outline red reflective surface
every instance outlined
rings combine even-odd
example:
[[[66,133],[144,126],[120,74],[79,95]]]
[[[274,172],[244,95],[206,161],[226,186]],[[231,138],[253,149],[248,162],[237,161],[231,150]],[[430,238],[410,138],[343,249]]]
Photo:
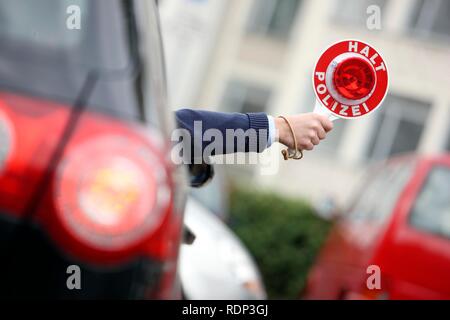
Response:
[[[338,65],[335,71],[333,79],[336,90],[344,97],[351,100],[359,100],[368,96],[374,89],[376,81],[376,75],[373,66],[367,61],[361,58],[354,57],[345,60]]]

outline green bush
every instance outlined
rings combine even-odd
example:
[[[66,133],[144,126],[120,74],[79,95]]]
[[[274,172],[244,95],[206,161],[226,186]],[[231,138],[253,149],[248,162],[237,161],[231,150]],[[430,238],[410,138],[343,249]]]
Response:
[[[273,299],[294,299],[298,297],[305,284],[307,274],[329,230],[330,224],[314,215],[313,210],[306,202],[285,198],[275,194],[265,192],[236,189],[232,192],[230,206],[231,218],[230,222],[233,229],[249,249],[260,268],[269,297]]]

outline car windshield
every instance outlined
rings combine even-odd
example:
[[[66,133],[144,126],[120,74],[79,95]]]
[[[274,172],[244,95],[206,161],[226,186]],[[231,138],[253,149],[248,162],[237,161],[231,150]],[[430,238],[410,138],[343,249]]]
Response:
[[[450,238],[450,168],[446,167],[436,167],[430,174],[418,197],[410,216],[410,223],[415,227],[434,234]]]
[[[372,223],[382,224],[388,221],[403,190],[411,175],[415,163],[411,162],[405,163],[392,163],[369,173],[365,178],[359,188],[362,192],[356,198],[347,218],[356,221],[368,221]]]
[[[26,48],[30,50],[14,56],[15,59],[25,61],[33,60],[33,56],[44,54],[51,55],[58,60],[68,60],[72,63],[86,68],[113,68],[124,67],[129,59],[126,46],[124,30],[120,26],[123,22],[124,18],[117,9],[119,2],[111,0],[111,5],[107,6],[100,5],[105,1],[69,0],[40,0],[38,5],[33,0],[8,0],[0,2],[0,36],[2,40],[2,47]],[[108,56],[103,56],[101,52],[108,52]]]
[[[1,0],[0,8],[0,90],[17,92],[60,101],[70,106],[74,104],[84,85],[89,74],[95,73],[99,81],[88,104],[97,109],[104,109],[116,114],[125,115],[135,118],[140,117],[133,83],[139,75],[134,71],[137,60],[134,47],[135,34],[133,16],[131,12],[132,1],[106,0],[41,0],[37,3],[32,0]]]

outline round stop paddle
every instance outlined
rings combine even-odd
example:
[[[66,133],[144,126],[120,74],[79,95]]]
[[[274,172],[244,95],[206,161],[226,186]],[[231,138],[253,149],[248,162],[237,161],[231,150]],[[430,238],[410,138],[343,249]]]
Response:
[[[340,118],[351,119],[359,118],[368,115],[380,107],[388,92],[389,80],[388,72],[386,64],[380,53],[370,45],[358,40],[346,40],[337,43],[331,46],[320,56],[313,73],[313,85],[317,100],[315,111],[317,113],[327,115],[332,121]]]

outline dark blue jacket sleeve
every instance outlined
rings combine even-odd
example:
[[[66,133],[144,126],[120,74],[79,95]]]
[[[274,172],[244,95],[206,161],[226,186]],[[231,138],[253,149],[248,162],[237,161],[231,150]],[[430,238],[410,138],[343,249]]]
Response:
[[[216,150],[215,155],[240,152],[263,152],[267,147],[268,143],[269,127],[268,118],[265,113],[251,113],[247,114],[235,113],[225,113],[187,109],[183,109],[176,112],[176,117],[178,128],[187,130],[192,138],[191,141],[192,152],[194,153],[195,148],[201,148],[201,152],[214,141],[206,141],[202,138],[200,144],[194,137],[199,134],[203,137],[204,133],[210,129],[214,129],[219,130],[223,139],[223,150]],[[241,129],[245,132],[249,132],[249,129],[254,129],[250,131],[256,132],[257,139],[251,139],[251,134],[246,137],[244,145],[239,145],[236,136],[232,139],[227,139],[227,130],[237,130]]]

